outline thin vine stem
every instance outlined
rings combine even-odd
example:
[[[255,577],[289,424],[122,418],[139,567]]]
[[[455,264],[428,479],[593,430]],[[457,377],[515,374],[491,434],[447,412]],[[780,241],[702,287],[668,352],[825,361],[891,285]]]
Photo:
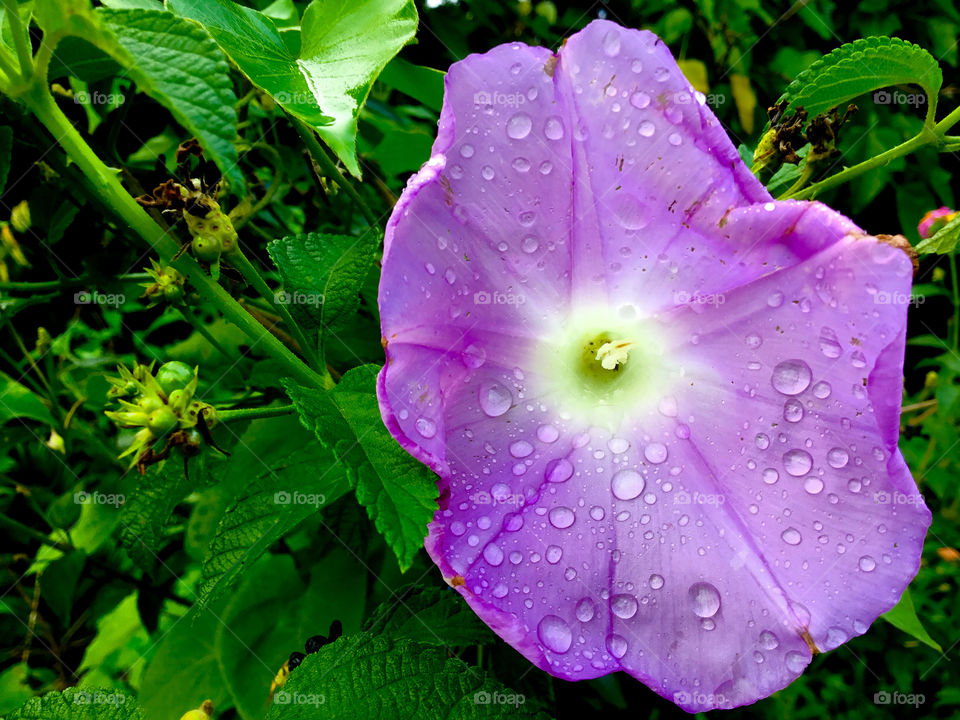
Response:
[[[277,417],[296,413],[295,405],[289,404],[290,405],[275,406],[260,408],[253,408],[217,410],[217,419],[222,422],[226,422]]]

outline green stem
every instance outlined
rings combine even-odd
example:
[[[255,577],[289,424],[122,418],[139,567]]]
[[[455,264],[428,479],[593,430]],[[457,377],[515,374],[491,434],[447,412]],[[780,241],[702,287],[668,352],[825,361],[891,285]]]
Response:
[[[952,343],[954,350],[960,349],[960,285],[958,285],[958,273],[956,253],[952,252],[949,256],[949,264],[951,275],[952,290],[953,310],[953,321],[951,331],[952,339]]]
[[[247,420],[267,418],[282,416],[292,414],[296,412],[296,408],[291,404],[290,405],[276,406],[261,408],[257,408],[217,410],[217,420],[224,422],[228,422],[240,420]]]
[[[92,281],[91,277],[84,276],[76,278],[65,278],[61,280],[32,282],[26,281],[18,281],[0,282],[0,290],[15,291],[36,291],[53,290],[61,288],[69,288],[82,286]],[[131,273],[118,276],[114,279],[125,282],[141,282],[148,281],[152,278],[146,273]]]
[[[0,70],[6,77],[6,83],[14,84],[19,77],[11,56],[0,46]]]
[[[321,367],[319,359],[312,346],[307,340],[299,324],[294,321],[289,311],[284,303],[279,302],[278,294],[269,287],[256,268],[244,254],[238,245],[233,253],[226,256],[229,261],[241,274],[248,283],[278,312],[293,335],[312,368],[316,369]],[[329,384],[325,383],[328,388],[334,386],[331,380]]]
[[[895,159],[908,154],[920,147],[935,141],[936,139],[929,128],[924,128],[919,134],[900,144],[863,162],[857,164],[809,186],[793,195],[786,194],[779,199],[792,199],[799,200],[813,198],[822,191],[843,183],[873,169],[884,166]]]
[[[375,227],[379,227],[379,221],[374,213],[350,182],[346,179],[327,154],[319,142],[313,129],[297,118],[291,118],[297,131],[303,140],[315,162],[337,183],[358,206],[370,224]]]
[[[23,26],[19,14],[19,5],[17,0],[2,0],[6,13],[20,65],[20,72],[23,79],[28,80],[33,72],[33,56],[28,43],[27,31]]]
[[[191,257],[184,254],[174,262],[170,261],[179,250],[179,244],[164,232],[122,186],[115,173],[100,160],[59,108],[43,82],[35,81],[20,98],[59,142],[70,158],[84,173],[97,193],[122,221],[160,255],[163,261],[173,265],[185,275],[201,296],[219,309],[227,319],[235,324],[254,341],[283,364],[292,377],[309,386],[328,387],[329,380],[317,374],[303,363],[297,356],[246,312],[221,286],[210,278]]]
[[[55,540],[32,528],[3,514],[0,514],[0,524],[4,525],[11,530],[22,533],[43,544],[65,552],[69,552],[75,549],[70,543]]]

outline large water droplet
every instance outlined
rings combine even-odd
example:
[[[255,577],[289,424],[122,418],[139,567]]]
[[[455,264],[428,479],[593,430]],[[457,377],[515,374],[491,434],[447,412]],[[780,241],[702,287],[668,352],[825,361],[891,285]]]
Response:
[[[811,369],[807,363],[799,359],[793,359],[782,362],[775,366],[771,379],[772,386],[779,392],[785,395],[796,395],[806,390],[810,384],[812,377]]]
[[[638,604],[637,600],[634,596],[627,594],[617,594],[612,597],[610,601],[610,606],[613,614],[622,619],[630,619],[635,615],[638,609]]]
[[[551,509],[548,516],[551,524],[558,529],[566,529],[573,525],[575,518],[575,513],[571,508],[564,506],[559,506]]]
[[[508,121],[506,127],[506,132],[510,138],[519,140],[525,138],[530,132],[532,128],[532,119],[527,113],[520,112],[513,115]]]
[[[549,462],[546,467],[545,477],[548,482],[557,483],[565,482],[574,474],[574,468],[571,462],[565,458],[559,458]]]
[[[712,584],[704,582],[698,582],[690,586],[688,594],[694,614],[702,618],[713,617],[719,610],[721,603],[720,595],[718,591]]]
[[[509,390],[499,382],[493,381],[484,384],[480,387],[478,397],[480,406],[484,413],[491,417],[498,417],[506,413],[512,403],[512,396]]]
[[[827,459],[830,466],[836,469],[840,469],[846,466],[849,460],[849,454],[844,448],[836,447],[828,451],[827,455]]]
[[[649,221],[647,215],[646,208],[637,200],[630,196],[620,196],[613,200],[613,211],[614,215],[620,224],[627,230],[636,230],[641,229],[647,225]]]
[[[593,600],[588,597],[583,597],[577,604],[575,610],[576,617],[582,622],[588,622],[594,618],[596,611],[596,606]]]
[[[561,560],[563,553],[562,548],[556,545],[550,545],[545,552],[545,558],[549,564],[557,564]]]
[[[611,489],[614,496],[621,500],[627,501],[632,500],[639,496],[644,491],[645,483],[644,478],[636,471],[632,469],[624,469],[617,472],[613,477],[611,481]]]
[[[871,556],[867,555],[859,558],[859,567],[862,571],[867,572],[872,572],[876,567],[876,562]]]
[[[842,353],[842,347],[834,330],[828,327],[823,327],[819,337],[819,346],[823,355],[832,359],[838,358]]]
[[[800,421],[804,415],[804,411],[802,403],[793,397],[785,401],[783,417],[788,422],[795,423]]]
[[[776,635],[772,632],[768,630],[763,630],[759,636],[759,641],[762,647],[767,650],[773,650],[779,647],[779,641]]]
[[[559,438],[559,431],[554,425],[541,425],[536,432],[538,438],[541,442],[548,443],[553,443]]]
[[[796,651],[789,651],[785,657],[785,662],[788,669],[794,673],[801,673],[805,667],[807,663],[806,657],[802,654]]]
[[[664,583],[664,578],[660,575],[656,574],[652,574],[649,579],[649,582],[652,589],[657,590],[663,587]]]
[[[644,137],[650,137],[654,135],[655,131],[655,127],[653,123],[649,121],[644,121],[639,124],[638,129],[638,134]]]
[[[645,92],[639,91],[634,93],[630,97],[630,104],[638,109],[643,109],[650,105],[651,99],[649,95]]]
[[[602,46],[604,53],[609,57],[614,57],[619,54],[621,45],[619,34],[616,30],[609,30],[603,38]]]
[[[533,446],[528,442],[524,440],[519,440],[512,443],[509,448],[511,455],[516,458],[523,458],[529,456],[533,451]]]
[[[566,653],[572,645],[572,630],[565,620],[555,615],[545,615],[538,625],[538,636],[540,641],[548,650],[560,654]]]
[[[433,437],[436,435],[437,429],[436,423],[432,420],[428,418],[420,418],[416,421],[415,426],[420,435],[428,439]]]
[[[810,471],[813,462],[810,454],[804,450],[800,449],[792,449],[783,454],[783,458],[784,468],[787,473],[795,477],[799,477],[804,475]]]
[[[664,462],[667,458],[668,453],[665,444],[658,442],[650,442],[644,449],[644,456],[647,461],[654,464],[659,464]]]
[[[779,478],[779,473],[776,469],[772,468],[765,468],[762,473],[762,478],[765,483],[771,485],[775,484]]]
[[[781,539],[786,543],[790,545],[798,545],[802,542],[802,537],[799,531],[796,528],[790,527],[781,532]]]
[[[465,144],[460,147],[460,155],[464,158],[469,159],[475,154],[475,150],[473,146],[468,143]]]
[[[484,547],[483,554],[485,560],[492,566],[498,566],[503,562],[504,556],[503,550],[498,546],[491,543]]]
[[[553,116],[546,121],[544,128],[544,135],[551,140],[558,140],[562,138],[564,134],[564,130],[562,122],[559,117]]]
[[[617,634],[611,634],[606,639],[606,647],[608,652],[616,659],[620,659],[626,654],[628,647],[627,639]]]

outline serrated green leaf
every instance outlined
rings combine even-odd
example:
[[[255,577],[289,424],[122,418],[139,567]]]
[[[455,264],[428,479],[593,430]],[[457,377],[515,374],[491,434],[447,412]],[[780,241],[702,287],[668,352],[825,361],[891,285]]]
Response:
[[[789,100],[788,111],[802,105],[811,117],[866,93],[898,84],[917,84],[925,91],[929,103],[935,103],[942,83],[942,73],[936,59],[925,50],[907,41],[886,37],[869,37],[845,44],[820,59],[798,75],[786,89],[778,101]]]
[[[359,306],[359,294],[365,278],[375,264],[378,237],[371,232],[358,238],[350,236],[310,233],[304,235],[283,237],[268,244],[268,251],[281,272],[285,293],[297,318],[307,327],[324,329],[338,327],[354,314]]]
[[[426,535],[426,527],[437,508],[436,501],[438,494],[435,475],[401,448],[382,423],[375,391],[378,366],[368,365],[349,370],[331,392],[306,388],[289,381],[283,383],[305,426],[314,430],[322,443],[330,447],[345,466],[358,499],[396,554],[402,571],[409,568]]]
[[[123,505],[120,518],[121,526],[120,543],[139,567],[148,571],[153,570],[158,555],[167,541],[165,528],[176,507],[191,490],[192,484],[186,476],[183,463],[178,456],[150,468],[143,477],[137,489]]]
[[[202,23],[224,50],[253,83],[267,92],[288,112],[313,126],[354,176],[360,178],[360,171],[356,155],[357,118],[374,81],[388,61],[415,35],[417,15],[413,0],[315,0],[304,10],[300,30],[300,53],[295,54],[290,51],[272,20],[263,14],[227,0],[168,0],[168,5],[174,12]]]
[[[399,591],[377,609],[364,625],[364,630],[373,635],[388,635],[394,639],[405,638],[433,645],[448,646],[459,646],[487,644],[496,641],[496,636],[477,616],[458,593],[450,588],[425,588],[417,586],[410,586]]]
[[[930,237],[921,241],[916,247],[916,251],[920,254],[948,254],[954,252],[960,240],[960,214]]]
[[[897,605],[881,616],[885,620],[907,634],[920,641],[938,652],[943,653],[942,647],[927,632],[917,615],[909,589],[906,589]]]
[[[47,43],[56,44],[64,37],[71,36],[91,43],[122,66],[139,89],[168,109],[177,121],[200,142],[206,153],[217,165],[232,187],[240,191],[244,185],[243,176],[237,167],[238,155],[233,143],[236,136],[237,117],[233,106],[236,102],[226,57],[211,37],[201,28],[166,11],[135,9],[126,10],[92,9],[89,0],[37,0],[37,16]]]
[[[245,442],[260,432],[262,424],[256,424],[243,436],[225,473],[241,472],[248,482],[221,518],[202,564],[203,578],[199,587],[199,604],[206,605],[214,601],[233,585],[243,571],[259,558],[275,542],[305,519],[344,495],[349,489],[344,470],[338,465],[332,452],[316,442],[298,426],[293,418],[272,421],[270,438],[274,443],[272,447],[252,447]]]
[[[132,696],[117,690],[101,688],[75,688],[71,687],[61,692],[51,692],[42,696],[29,699],[23,706],[6,716],[6,720],[144,720],[145,716]]]
[[[290,677],[282,691],[276,692],[266,720],[313,720],[318,717],[399,720],[415,717],[419,720],[447,719],[548,717],[521,696],[495,680],[482,670],[450,656],[447,649],[409,640],[360,633],[344,637],[307,657]]]

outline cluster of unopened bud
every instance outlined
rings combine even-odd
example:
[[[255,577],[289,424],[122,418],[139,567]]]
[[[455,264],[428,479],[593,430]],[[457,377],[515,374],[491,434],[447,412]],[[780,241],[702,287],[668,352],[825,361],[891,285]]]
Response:
[[[175,444],[198,448],[204,438],[197,425],[209,428],[217,422],[216,410],[210,405],[194,398],[198,383],[198,370],[178,361],[164,363],[153,375],[152,366],[138,364],[131,370],[122,365],[118,366],[119,378],[108,378],[112,386],[107,394],[118,401],[120,409],[104,413],[118,426],[126,428],[139,428],[132,443],[119,457],[133,455],[131,466],[138,462],[147,463],[153,456],[153,447],[161,438],[166,438],[166,449]]]
[[[150,307],[163,303],[174,305],[183,305],[185,297],[185,278],[181,273],[171,266],[162,266],[151,258],[151,268],[143,268],[153,281],[141,285],[145,289],[142,299],[146,300]]]

